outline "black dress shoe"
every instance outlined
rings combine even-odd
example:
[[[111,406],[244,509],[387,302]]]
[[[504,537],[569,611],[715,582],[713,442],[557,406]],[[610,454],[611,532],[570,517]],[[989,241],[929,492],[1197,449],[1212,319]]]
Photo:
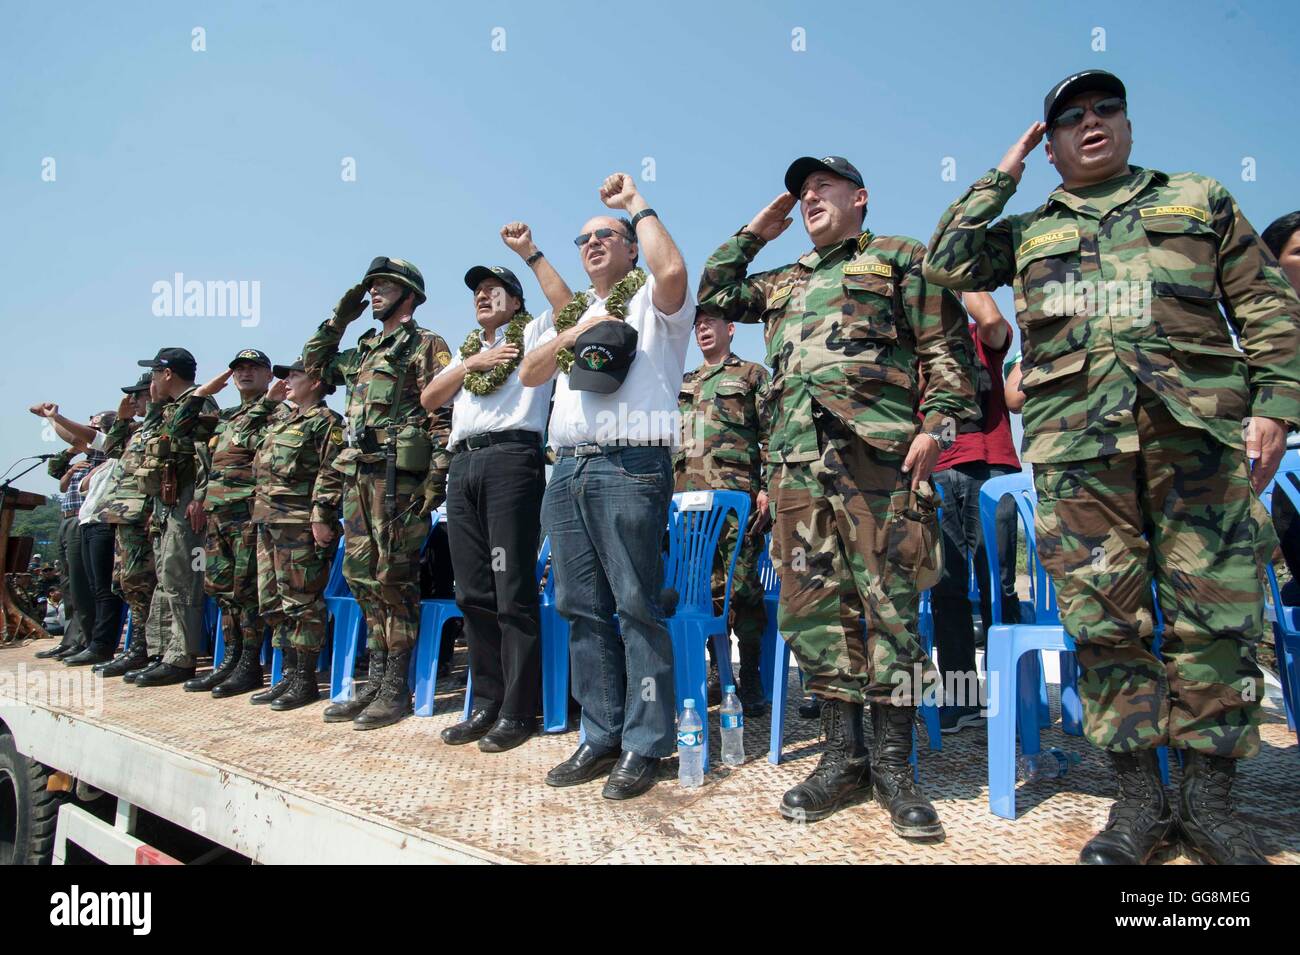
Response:
[[[449,745],[462,745],[482,739],[493,728],[497,721],[497,711],[485,709],[474,709],[468,719],[446,728],[440,734],[443,741]]]
[[[141,668],[147,665],[148,661],[147,651],[143,642],[139,642],[129,650],[124,651],[105,664],[97,665],[92,668],[93,672],[100,674],[105,677],[121,677],[127,672]]]
[[[654,785],[658,777],[659,758],[645,756],[628,751],[622,753],[610,774],[602,793],[605,798],[615,800],[629,799],[641,795]]]
[[[62,660],[81,652],[86,649],[88,645],[84,644],[77,644],[72,646],[61,647],[53,654],[54,658]]]
[[[140,675],[162,665],[162,660],[161,655],[149,657],[145,665],[137,669],[130,670],[125,673],[123,677],[124,682],[133,684]]]
[[[577,785],[591,781],[608,772],[618,760],[620,751],[618,747],[600,749],[584,741],[570,758],[552,769],[546,776],[546,784],[557,788]]]
[[[103,651],[92,646],[74,654],[63,658],[64,665],[72,667],[103,664],[111,661],[113,657],[112,651]]]
[[[63,643],[59,643],[52,647],[37,652],[33,655],[39,659],[46,659],[53,658],[72,648],[73,645]]]
[[[481,751],[491,753],[507,751],[520,745],[534,734],[536,726],[536,718],[521,719],[500,718],[484,737],[479,740],[478,746]]]
[[[195,667],[178,667],[163,662],[139,675],[134,682],[135,687],[156,687],[180,684],[194,677]]]

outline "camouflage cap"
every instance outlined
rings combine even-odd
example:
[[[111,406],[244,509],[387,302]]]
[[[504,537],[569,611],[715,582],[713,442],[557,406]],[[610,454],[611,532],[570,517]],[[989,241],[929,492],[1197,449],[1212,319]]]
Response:
[[[1044,123],[1050,127],[1057,114],[1062,110],[1071,97],[1083,92],[1104,91],[1127,99],[1125,87],[1118,77],[1108,71],[1095,69],[1074,73],[1054,85],[1044,99]]]
[[[788,192],[792,195],[798,197],[804,182],[808,176],[817,171],[826,171],[848,180],[860,188],[865,188],[863,179],[859,171],[847,159],[837,156],[828,156],[823,158],[805,157],[798,158],[789,166],[785,174],[784,183]]]
[[[363,278],[363,284],[368,285],[372,279],[382,277],[391,279],[413,291],[418,299],[417,304],[422,304],[426,299],[422,274],[414,265],[405,260],[381,256],[373,259]]]

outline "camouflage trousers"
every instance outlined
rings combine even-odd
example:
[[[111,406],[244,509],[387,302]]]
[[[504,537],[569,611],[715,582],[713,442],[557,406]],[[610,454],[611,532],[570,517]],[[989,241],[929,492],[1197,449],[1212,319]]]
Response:
[[[1262,567],[1277,544],[1269,517],[1250,487],[1246,456],[1202,431],[1181,426],[1152,393],[1141,390],[1135,409],[1140,451],[1077,462],[1034,466],[1037,495],[1036,533],[1039,555],[1055,583],[1062,622],[1077,644],[1086,738],[1103,749],[1124,753],[1163,745],[1206,751],[1223,757],[1245,757],[1258,753],[1262,676],[1254,654],[1264,631]],[[1159,658],[1152,650],[1156,618],[1153,584],[1163,620]]]
[[[923,690],[937,680],[934,669],[917,636],[919,596],[915,583],[919,563],[927,558],[938,534],[937,521],[924,525],[908,517],[910,476],[901,472],[903,456],[874,449],[833,420],[819,426],[820,460],[774,464],[769,489],[774,515],[770,554],[781,583],[777,624],[804,674],[806,690],[824,699],[912,706],[919,704]]]
[[[113,578],[118,591],[130,609],[133,631],[137,637],[144,638],[153,594],[157,581],[155,572],[154,555],[147,521],[137,524],[116,524]]]
[[[274,645],[282,649],[289,645],[297,649],[319,650],[324,642],[327,625],[327,612],[323,595],[328,581],[337,541],[324,548],[317,546],[309,523],[296,524],[256,524],[256,577],[257,605],[262,619],[276,630]]]
[[[165,663],[184,668],[193,666],[204,637],[203,566],[204,534],[193,530],[185,513],[193,492],[192,486],[183,489],[176,503],[168,509],[159,498],[154,500],[151,534],[157,582],[151,601],[146,628],[149,655],[161,654]]]
[[[259,593],[257,543],[257,525],[252,524],[249,504],[245,503],[207,514],[207,534],[205,548],[204,590],[221,606],[223,613],[222,627],[225,641],[238,639],[243,646],[261,647],[264,627],[258,616]]]
[[[758,661],[758,653],[767,620],[764,598],[764,590],[758,575],[758,559],[764,545],[763,535],[745,536],[736,561],[732,582],[729,615],[729,629],[736,634],[743,661]],[[736,545],[737,521],[729,519],[723,530],[715,558],[712,579],[715,614],[721,615],[725,594],[727,572],[732,553]]]
[[[419,574],[420,551],[430,529],[428,516],[415,516],[421,505],[422,478],[399,471],[394,518],[385,518],[383,466],[360,465],[356,480],[347,486],[343,504],[345,542],[343,574],[366,619],[369,649],[412,650],[418,634],[420,605]]]

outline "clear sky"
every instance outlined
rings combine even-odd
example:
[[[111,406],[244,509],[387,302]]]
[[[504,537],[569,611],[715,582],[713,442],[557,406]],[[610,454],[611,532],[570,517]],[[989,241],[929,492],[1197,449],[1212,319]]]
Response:
[[[1041,112],[1044,91],[1069,72],[1096,66],[1118,73],[1128,86],[1137,164],[1214,175],[1232,191],[1257,229],[1300,204],[1296,90],[1300,82],[1300,10],[1294,2],[809,4],[792,2],[526,3],[27,3],[0,2],[0,216],[0,329],[0,470],[19,456],[55,450],[26,406],[52,399],[78,421],[116,401],[159,346],[184,345],[198,357],[200,380],[219,372],[240,347],[257,347],[286,363],[376,254],[409,258],[424,271],[430,298],[415,317],[458,347],[474,321],[462,275],[473,263],[506,264],[518,270],[535,313],[544,302],[530,274],[497,237],[499,226],[517,217],[530,223],[540,246],[575,287],[585,282],[571,238],[600,206],[596,191],[605,174],[629,171],[682,248],[695,281],[708,254],[780,191],[785,166],[798,155],[844,154],[862,170],[870,192],[869,228],[928,239],[943,209],[987,169]],[[239,316],[155,316],[155,283],[190,280],[258,283],[258,323],[246,327]],[[1010,212],[1036,207],[1057,182],[1041,151],[1035,154]],[[797,221],[756,263],[759,268],[783,264],[805,251],[808,241]],[[761,334],[749,327],[737,336],[737,353],[761,361]],[[53,485],[39,469],[20,486],[48,493]],[[372,326],[367,314],[348,337]],[[996,295],[1010,316],[1009,292]]]

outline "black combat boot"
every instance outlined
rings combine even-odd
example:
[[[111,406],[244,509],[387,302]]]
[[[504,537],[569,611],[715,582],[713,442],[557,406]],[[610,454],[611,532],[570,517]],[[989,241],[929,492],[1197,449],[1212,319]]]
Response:
[[[213,686],[211,692],[213,698],[223,699],[262,689],[263,671],[260,657],[261,649],[260,645],[244,645],[237,666],[223,681]]]
[[[870,794],[872,786],[870,754],[865,741],[863,722],[864,706],[859,704],[828,700],[823,702],[821,712],[821,730],[825,741],[823,754],[816,768],[804,782],[785,793],[780,810],[786,818],[801,822],[816,821],[827,817],[855,797]]]
[[[105,677],[122,677],[129,671],[141,669],[147,665],[148,657],[145,641],[141,639],[134,642],[130,649],[125,650],[108,663],[92,668],[92,672],[97,673]]]
[[[188,692],[198,692],[209,691],[232,675],[241,658],[242,650],[242,640],[236,637],[227,644],[221,666],[213,668],[209,674],[189,680],[183,685],[183,689]]]
[[[768,710],[768,706],[764,687],[762,683],[759,659],[760,648],[756,646],[748,649],[746,644],[742,643],[740,649],[740,664],[739,683],[737,694],[746,717],[756,717],[764,715]]]
[[[386,661],[384,677],[378,693],[374,699],[353,721],[354,730],[366,730],[380,728],[397,723],[411,713],[411,701],[408,677],[410,650],[405,649],[390,652]]]
[[[1231,789],[1237,766],[1237,759],[1211,755],[1193,750],[1185,750],[1182,781],[1180,787],[1178,809],[1184,844],[1192,857],[1205,864],[1260,865],[1269,864],[1256,843],[1252,829],[1238,816],[1234,815],[1231,798]]]
[[[250,703],[255,705],[268,704],[284,693],[288,691],[291,677],[296,667],[297,652],[292,646],[287,646],[282,651],[282,660],[281,667],[282,677],[280,681],[262,692],[254,694],[250,699]]]
[[[364,689],[353,688],[353,700],[332,704],[325,709],[323,716],[325,722],[330,723],[351,721],[372,703],[379,691],[385,672],[387,656],[386,649],[369,650],[367,679]]]
[[[920,840],[942,838],[945,832],[933,805],[917,788],[910,759],[913,747],[913,730],[916,708],[891,705],[872,704],[873,731],[875,744],[872,765],[876,801],[889,812],[894,831],[903,838]]]
[[[1175,845],[1175,817],[1162,783],[1156,751],[1152,748],[1130,753],[1107,752],[1119,781],[1120,796],[1111,808],[1106,827],[1085,844],[1079,858],[1079,864],[1096,865],[1143,865],[1158,855],[1164,857],[1171,855]]]
[[[294,671],[290,678],[290,686],[285,692],[272,701],[270,708],[275,711],[292,710],[319,701],[320,695],[316,670],[318,650],[298,649],[296,653],[296,662]]]

